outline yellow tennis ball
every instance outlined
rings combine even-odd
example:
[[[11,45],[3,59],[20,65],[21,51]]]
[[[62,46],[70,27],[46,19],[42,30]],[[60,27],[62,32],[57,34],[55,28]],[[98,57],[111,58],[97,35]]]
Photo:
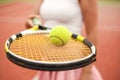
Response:
[[[54,27],[53,27],[49,35],[50,39],[50,40],[54,45],[61,46],[65,45],[70,39],[71,37],[71,35],[68,29],[64,26],[56,26]]]

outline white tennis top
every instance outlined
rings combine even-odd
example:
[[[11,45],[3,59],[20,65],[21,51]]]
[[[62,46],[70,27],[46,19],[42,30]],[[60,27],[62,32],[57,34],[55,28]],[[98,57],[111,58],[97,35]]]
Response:
[[[70,31],[74,33],[79,34],[81,33],[82,23],[82,15],[80,6],[78,0],[43,0],[43,4],[41,5],[40,12],[41,17],[45,20],[45,23],[43,24],[44,26],[53,27],[57,25],[62,25],[67,27]]]

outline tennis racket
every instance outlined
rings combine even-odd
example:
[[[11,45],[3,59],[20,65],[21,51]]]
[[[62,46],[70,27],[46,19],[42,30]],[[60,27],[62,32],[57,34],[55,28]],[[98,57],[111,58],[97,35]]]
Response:
[[[36,24],[33,28],[23,31],[13,35],[9,38],[8,39],[5,44],[5,50],[7,58],[14,63],[20,66],[27,68],[38,70],[55,71],[68,70],[82,67],[86,66],[90,64],[96,60],[96,50],[94,45],[88,40],[82,36],[76,34],[72,34],[71,37],[70,41],[65,45],[63,46],[59,46],[59,47],[52,44],[51,43],[49,39],[49,34],[51,30],[51,29],[37,24],[40,24],[38,20],[34,18],[33,23]]]

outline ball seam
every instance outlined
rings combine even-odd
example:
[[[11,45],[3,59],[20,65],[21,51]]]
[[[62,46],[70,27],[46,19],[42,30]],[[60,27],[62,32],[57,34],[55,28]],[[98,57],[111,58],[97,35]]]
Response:
[[[63,46],[65,44],[63,40],[60,38],[56,36],[50,36],[50,38],[54,37],[59,39],[62,43]]]

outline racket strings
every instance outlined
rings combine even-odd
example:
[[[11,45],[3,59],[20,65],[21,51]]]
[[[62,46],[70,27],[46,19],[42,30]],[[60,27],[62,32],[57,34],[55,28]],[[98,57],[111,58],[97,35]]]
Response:
[[[35,60],[42,61],[55,62],[59,62],[68,61],[75,60],[86,57],[86,56],[90,55],[91,51],[84,43],[74,40],[71,39],[66,45],[59,47],[57,47],[51,43],[49,39],[49,35],[45,33],[38,33],[36,34],[29,34],[25,35],[22,37],[16,40],[11,44],[10,49],[11,51],[17,55],[18,55],[25,58]]]

